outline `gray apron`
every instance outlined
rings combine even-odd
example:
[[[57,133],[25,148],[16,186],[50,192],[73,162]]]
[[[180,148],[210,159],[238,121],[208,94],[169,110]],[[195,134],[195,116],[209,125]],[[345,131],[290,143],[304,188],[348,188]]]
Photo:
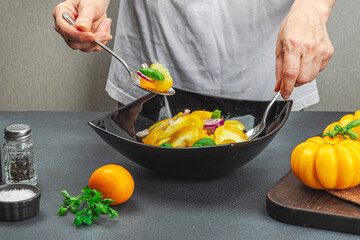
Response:
[[[276,81],[275,74],[275,47],[279,26],[286,16],[293,2],[289,0],[127,0],[121,0],[114,43],[114,51],[120,55],[133,69],[138,69],[144,61],[149,64],[159,62],[168,68],[174,81],[173,87],[188,91],[230,98],[253,100],[268,100],[272,98]],[[147,93],[133,85],[127,72],[120,62],[112,58],[106,89],[109,95],[119,102],[126,104]],[[315,81],[294,89],[291,97],[294,101],[293,110],[300,110],[320,101]]]

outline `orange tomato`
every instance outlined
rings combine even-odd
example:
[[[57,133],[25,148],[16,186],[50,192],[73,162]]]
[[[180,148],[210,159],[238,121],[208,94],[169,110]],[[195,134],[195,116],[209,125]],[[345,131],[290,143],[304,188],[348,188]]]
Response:
[[[134,189],[134,181],[130,173],[126,169],[121,166],[113,164],[109,164],[99,168],[93,172],[89,180],[88,185],[91,189],[95,189],[101,192],[105,199],[106,198],[114,200],[115,201],[109,205],[115,205],[123,203],[129,199],[133,193]]]

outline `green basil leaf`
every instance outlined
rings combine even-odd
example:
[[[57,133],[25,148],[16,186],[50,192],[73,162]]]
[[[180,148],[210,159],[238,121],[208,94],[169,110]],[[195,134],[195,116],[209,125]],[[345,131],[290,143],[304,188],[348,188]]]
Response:
[[[349,134],[349,137],[353,140],[358,140],[359,137],[360,136],[351,129],[348,129],[347,134],[348,136]]]
[[[164,81],[164,76],[161,72],[156,69],[150,68],[142,68],[135,71],[139,71],[146,76],[152,79],[159,81]]]
[[[194,143],[195,144],[191,147],[198,147],[207,146],[211,146],[216,145],[216,144],[213,139],[209,138],[204,138],[200,139]]]
[[[339,131],[343,130],[341,129],[343,128],[339,125],[336,125],[334,128],[334,130]]]
[[[172,148],[173,146],[169,143],[166,142],[160,145],[160,146],[164,147],[168,147]]]
[[[213,111],[213,112],[211,116],[212,119],[221,118],[221,111],[220,110],[217,110]]]
[[[360,119],[356,119],[352,121],[346,125],[346,128],[349,129],[360,126]]]

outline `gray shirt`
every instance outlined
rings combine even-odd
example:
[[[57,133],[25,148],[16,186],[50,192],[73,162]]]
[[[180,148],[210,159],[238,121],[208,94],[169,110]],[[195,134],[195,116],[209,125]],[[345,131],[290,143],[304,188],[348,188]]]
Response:
[[[293,2],[288,0],[152,0],[121,0],[114,45],[114,50],[134,69],[140,68],[143,62],[150,64],[157,61],[168,68],[174,81],[173,87],[188,91],[230,98],[256,100],[268,100],[272,98],[276,81],[275,74],[275,47],[278,31],[281,23],[286,16]],[[106,89],[110,96],[116,100],[126,104],[147,93],[134,85],[129,79],[129,75],[121,63],[112,58]],[[298,110],[319,102],[319,97],[315,81],[294,89],[291,97],[294,101],[293,110]]]

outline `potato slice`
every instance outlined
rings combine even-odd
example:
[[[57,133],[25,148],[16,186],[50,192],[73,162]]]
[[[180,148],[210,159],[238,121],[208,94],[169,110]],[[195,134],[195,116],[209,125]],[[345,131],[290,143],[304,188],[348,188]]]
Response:
[[[168,127],[169,123],[169,120],[171,119],[165,119],[163,120],[158,122],[154,124],[148,128],[149,133],[151,133],[153,130],[158,129],[163,129],[163,130]]]
[[[155,144],[158,140],[159,136],[164,132],[164,130],[160,128],[158,128],[154,130],[149,133],[150,134],[142,138],[143,143],[151,145],[155,145]]]
[[[214,140],[214,134],[209,135],[207,134],[207,130],[203,129],[200,131],[200,134],[199,139],[206,138],[212,138],[210,139]]]
[[[206,119],[210,119],[212,114],[213,113],[209,111],[199,110],[198,111],[194,111],[190,114],[195,115],[197,115],[204,120]]]
[[[155,145],[158,146],[162,144],[170,141],[171,139],[171,137],[167,137],[169,138],[165,138],[157,142]]]
[[[205,124],[204,120],[199,116],[195,114],[189,114],[188,116],[191,118],[192,122],[192,126],[197,127],[195,128],[203,129],[203,128]]]
[[[174,147],[190,147],[198,140],[199,140],[200,133],[199,135],[199,129],[195,127],[191,126],[187,126],[189,127],[185,127],[180,130],[173,136],[169,142]]]
[[[190,117],[186,115],[187,116],[184,116],[180,117],[170,124],[165,130],[159,138],[159,140],[170,137],[171,136],[176,133],[176,132],[182,128],[183,128],[187,126],[191,126],[192,122]]]
[[[247,141],[247,138],[244,132],[239,129],[240,128],[235,127],[227,126],[224,125],[217,128],[214,133],[215,137],[215,142],[217,145],[223,143],[221,142],[232,140],[236,142],[240,142]]]
[[[224,124],[225,126],[236,127],[240,129],[242,132],[245,128],[245,126],[240,122],[236,120],[226,120]]]

